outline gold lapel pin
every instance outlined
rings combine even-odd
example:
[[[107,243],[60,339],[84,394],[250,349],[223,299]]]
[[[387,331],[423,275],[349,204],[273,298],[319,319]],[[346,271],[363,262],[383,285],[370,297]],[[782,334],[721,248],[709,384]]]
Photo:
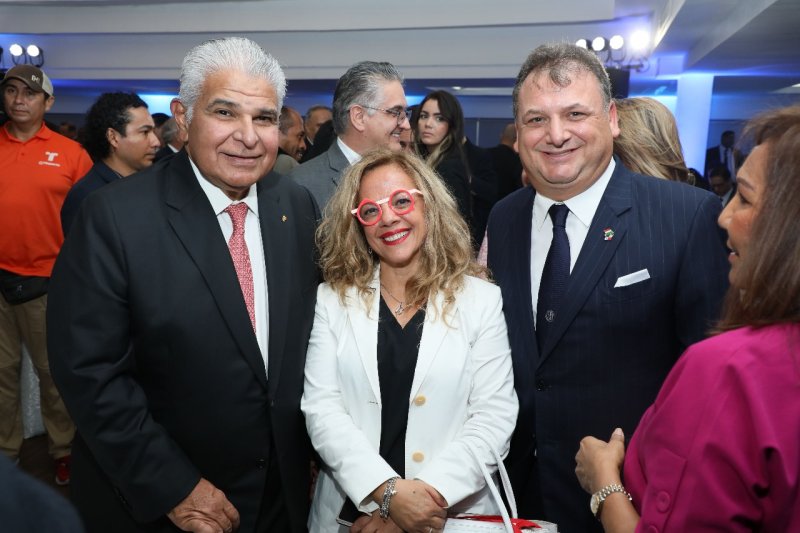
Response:
[[[287,218],[286,215],[282,215],[281,220],[283,221],[281,222],[286,222]]]

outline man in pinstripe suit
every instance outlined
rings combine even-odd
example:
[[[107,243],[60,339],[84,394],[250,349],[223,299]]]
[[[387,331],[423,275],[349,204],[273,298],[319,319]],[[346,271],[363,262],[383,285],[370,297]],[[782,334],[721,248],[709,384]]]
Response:
[[[530,54],[519,74],[514,91],[514,109],[520,159],[533,186],[519,190],[495,205],[488,224],[488,264],[503,292],[504,310],[509,329],[520,412],[508,462],[522,516],[556,521],[562,533],[602,531],[574,474],[574,456],[584,435],[610,435],[616,426],[631,435],[642,413],[653,400],[665,376],[686,346],[703,338],[719,312],[727,281],[725,238],[716,225],[721,203],[714,195],[700,189],[632,173],[612,158],[613,138],[620,132],[607,74],[594,53],[569,44],[543,45]],[[547,306],[546,328],[536,326],[540,284],[554,232],[548,211],[553,204],[564,204],[568,207],[565,229],[569,252],[569,273],[562,294]]]

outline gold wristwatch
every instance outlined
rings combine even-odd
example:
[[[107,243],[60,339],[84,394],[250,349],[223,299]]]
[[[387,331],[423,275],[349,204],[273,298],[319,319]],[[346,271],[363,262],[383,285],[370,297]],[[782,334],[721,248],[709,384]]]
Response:
[[[595,517],[599,520],[604,501],[610,495],[617,492],[625,495],[630,502],[632,500],[631,496],[621,484],[614,483],[604,487],[592,495],[590,501],[590,508]]]

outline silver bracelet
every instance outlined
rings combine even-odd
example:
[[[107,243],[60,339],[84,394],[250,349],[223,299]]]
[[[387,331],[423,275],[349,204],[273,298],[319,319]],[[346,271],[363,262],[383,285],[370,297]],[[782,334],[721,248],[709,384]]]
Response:
[[[395,489],[396,482],[399,477],[392,477],[387,481],[387,485],[384,491],[382,501],[379,512],[381,518],[386,520],[389,516],[389,507],[391,499],[397,492]]]

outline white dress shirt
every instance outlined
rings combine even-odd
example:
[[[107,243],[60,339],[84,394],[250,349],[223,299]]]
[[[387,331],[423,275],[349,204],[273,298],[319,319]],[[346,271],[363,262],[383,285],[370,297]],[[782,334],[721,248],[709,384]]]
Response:
[[[570,210],[566,222],[566,231],[570,248],[570,274],[573,269],[579,255],[597,209],[615,168],[615,162],[613,157],[608,166],[597,181],[590,186],[587,190],[564,202]],[[539,288],[546,259],[553,237],[553,224],[548,212],[551,206],[557,202],[537,192],[535,196],[532,214],[531,239],[531,292],[534,326],[536,321]]]
[[[247,196],[241,201],[247,204],[248,210],[245,220],[245,227],[244,236],[250,258],[251,267],[253,275],[254,299],[256,326],[256,335],[266,371],[268,376],[268,294],[264,252],[260,225],[256,186],[252,185],[249,190]],[[191,164],[198,182],[208,198],[215,213],[223,235],[227,244],[233,232],[233,224],[229,214],[224,211],[230,205],[239,201],[233,201],[220,189],[204,178],[194,163],[190,160]]]
[[[348,161],[351,166],[361,160],[361,155],[354,151],[341,140],[338,136],[336,141],[341,151]]]

